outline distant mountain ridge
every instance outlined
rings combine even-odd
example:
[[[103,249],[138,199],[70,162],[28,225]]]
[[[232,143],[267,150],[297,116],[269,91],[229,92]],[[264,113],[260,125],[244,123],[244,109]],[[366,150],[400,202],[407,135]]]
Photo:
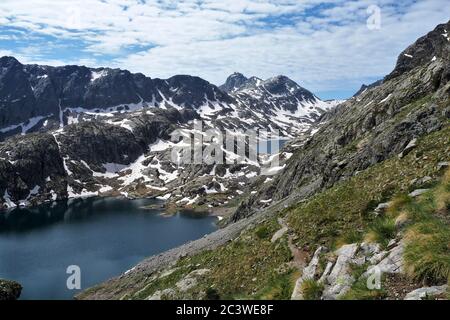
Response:
[[[24,65],[12,57],[1,57],[0,62],[0,129],[22,123],[39,116],[47,118],[53,117],[59,119],[60,112],[69,109],[103,110],[143,102],[148,106],[157,107],[163,107],[169,105],[177,105],[195,110],[209,101],[225,103],[231,103],[232,99],[215,86],[200,78],[196,77],[180,75],[165,80],[159,79],[152,79],[141,74],[133,74],[126,70],[103,68],[94,69],[81,66],[70,66],[56,67],[32,65]]]
[[[86,116],[96,112],[100,116],[104,113],[116,113],[133,111],[145,108],[169,108],[194,110],[205,120],[211,121],[223,117],[222,112],[228,110],[229,123],[222,121],[218,127],[267,128],[282,130],[284,136],[295,136],[297,131],[305,131],[327,109],[333,106],[333,103],[324,102],[286,77],[280,76],[264,81],[254,77],[249,79],[238,73],[233,74],[220,88],[198,77],[186,75],[177,75],[167,79],[152,79],[140,73],[134,74],[126,70],[106,68],[90,68],[82,66],[67,66],[57,67],[21,64],[18,60],[12,57],[1,57],[0,62],[0,139],[16,134],[54,130],[92,117]]]

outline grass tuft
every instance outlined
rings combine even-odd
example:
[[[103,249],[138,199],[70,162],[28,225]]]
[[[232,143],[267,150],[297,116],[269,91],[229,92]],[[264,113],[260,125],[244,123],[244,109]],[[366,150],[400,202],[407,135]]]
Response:
[[[302,291],[303,297],[306,300],[320,300],[321,297],[324,289],[324,285],[313,279],[308,279],[303,282],[301,287]]]
[[[438,284],[446,281],[450,275],[450,228],[446,225],[437,220],[430,220],[430,221],[419,223],[410,228],[405,235],[405,250],[404,255],[406,272],[409,276],[418,281],[422,281],[427,284]]]
[[[258,238],[261,239],[267,239],[270,235],[270,231],[268,227],[264,225],[256,229],[255,233]]]
[[[388,242],[395,237],[396,233],[395,220],[389,217],[383,217],[375,220],[371,225],[369,230],[368,236],[366,236],[366,240],[370,242],[378,242],[383,246],[387,246]]]
[[[354,283],[349,291],[340,298],[342,300],[380,300],[386,297],[386,292],[382,287],[379,291],[375,289],[373,290],[368,289],[367,284],[367,278],[360,278]]]

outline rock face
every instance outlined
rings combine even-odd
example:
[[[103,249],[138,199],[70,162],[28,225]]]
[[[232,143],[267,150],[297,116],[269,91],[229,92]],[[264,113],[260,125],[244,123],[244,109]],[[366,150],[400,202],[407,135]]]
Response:
[[[41,200],[41,201],[50,200],[54,197],[63,197],[66,193],[67,180],[63,162],[58,145],[52,135],[48,134],[32,134],[21,137],[15,137],[0,144],[0,203],[3,198],[5,207],[12,207],[18,204],[28,205],[30,201]]]
[[[402,52],[399,57],[395,68],[385,79],[385,81],[392,79],[403,74],[404,73],[428,63],[436,57],[436,59],[442,57],[450,57],[450,38],[449,34],[450,28],[450,23],[449,23],[439,25],[432,31],[426,35],[418,39],[417,41]],[[450,72],[449,74],[448,64],[444,74],[442,74],[442,80],[445,82],[449,80]]]
[[[449,116],[443,111],[448,108],[450,87],[450,79],[447,75],[450,58],[448,51],[450,43],[442,34],[446,30],[450,29],[449,23],[439,26],[431,33],[418,42],[430,45],[426,58],[415,59],[415,64],[397,68],[394,76],[387,77],[381,84],[338,106],[322,116],[319,131],[301,145],[290,159],[285,168],[271,183],[254,187],[259,191],[243,203],[234,217],[234,221],[258,211],[260,199],[271,199],[275,201],[288,197],[302,199],[332,186],[337,182],[346,179],[371,166],[395,155],[402,153],[406,148],[412,151],[411,141],[421,136],[438,130],[448,123]],[[403,66],[404,56],[400,55],[399,64]]]
[[[432,298],[446,293],[447,289],[447,285],[441,285],[443,286],[426,287],[420,288],[413,291],[407,294],[404,300],[421,300],[429,298]]]
[[[22,290],[22,286],[18,283],[14,281],[11,281],[0,279],[0,301],[15,300],[19,299]]]

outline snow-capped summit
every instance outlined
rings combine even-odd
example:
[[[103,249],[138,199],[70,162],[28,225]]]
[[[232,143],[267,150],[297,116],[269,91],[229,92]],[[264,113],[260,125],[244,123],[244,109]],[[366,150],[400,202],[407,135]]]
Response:
[[[242,113],[244,117],[249,117],[245,120],[241,117],[242,121],[263,123],[266,128],[277,129],[281,131],[283,135],[290,136],[294,136],[300,132],[308,130],[311,124],[321,116],[326,110],[335,106],[335,103],[321,100],[308,90],[300,86],[296,82],[284,75],[279,75],[265,80],[255,77],[248,78],[241,74],[235,73],[229,77],[226,83],[220,88],[233,88],[228,93],[237,100],[241,109],[251,110],[251,112]]]

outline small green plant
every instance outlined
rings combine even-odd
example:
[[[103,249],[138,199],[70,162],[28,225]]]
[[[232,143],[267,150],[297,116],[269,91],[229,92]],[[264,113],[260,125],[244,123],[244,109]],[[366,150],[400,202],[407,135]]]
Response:
[[[264,225],[259,227],[258,227],[255,232],[256,236],[260,239],[267,239],[269,237],[270,233],[270,231],[268,227]]]
[[[339,299],[346,300],[380,300],[386,297],[386,292],[382,287],[379,291],[375,289],[373,290],[368,289],[367,284],[367,278],[359,278],[352,286],[350,290]]]
[[[220,300],[220,295],[218,291],[214,288],[211,287],[207,288],[205,292],[206,300]]]
[[[413,199],[406,194],[401,193],[396,195],[392,201],[390,202],[389,207],[387,211],[388,215],[392,217],[395,216],[403,210],[407,205],[411,204],[412,200]]]
[[[396,233],[395,220],[391,218],[386,217],[376,219],[371,225],[370,228],[370,238],[374,241],[386,246],[390,240],[394,238]]]
[[[349,230],[348,232],[344,233],[341,237],[337,239],[336,244],[338,246],[340,246],[346,244],[357,243],[362,241],[363,237],[363,233],[357,230]]]
[[[302,283],[302,287],[303,298],[306,300],[319,300],[321,297],[324,289],[324,285],[313,279],[307,279]]]

